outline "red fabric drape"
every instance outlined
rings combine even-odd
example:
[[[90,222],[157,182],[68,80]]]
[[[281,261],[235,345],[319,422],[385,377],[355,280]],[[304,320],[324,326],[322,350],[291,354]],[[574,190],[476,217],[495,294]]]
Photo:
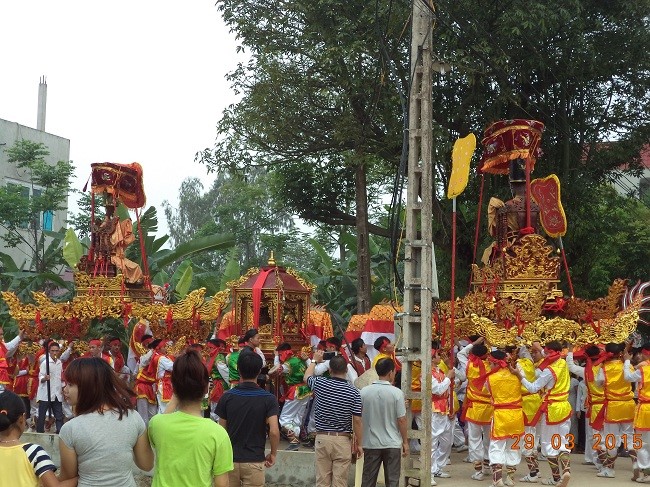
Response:
[[[262,291],[268,275],[274,269],[267,269],[261,271],[256,281],[253,286],[252,291],[253,317],[253,326],[258,329],[259,326],[259,321],[261,301]]]

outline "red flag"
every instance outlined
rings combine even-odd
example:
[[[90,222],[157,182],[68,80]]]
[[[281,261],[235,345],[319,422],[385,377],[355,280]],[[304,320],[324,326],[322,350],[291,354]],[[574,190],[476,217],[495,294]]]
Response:
[[[552,174],[544,178],[536,179],[531,182],[531,195],[540,208],[540,220],[543,227],[547,234],[553,238],[564,236],[567,230],[567,223],[566,218],[561,201],[560,182],[556,175]]]

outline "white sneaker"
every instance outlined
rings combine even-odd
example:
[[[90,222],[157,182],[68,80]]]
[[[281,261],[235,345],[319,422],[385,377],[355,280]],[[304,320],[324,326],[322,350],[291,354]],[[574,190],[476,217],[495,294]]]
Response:
[[[468,446],[464,444],[461,445],[454,450],[457,452],[463,452],[468,450]]]
[[[442,478],[450,478],[451,476],[451,474],[447,472],[440,470],[436,472],[431,476]]]
[[[474,480],[481,481],[485,479],[485,473],[484,475],[483,471],[477,471],[470,477]]]
[[[556,486],[558,485],[558,481],[557,483],[552,477],[550,478],[546,478],[542,479],[541,484],[544,485]]]
[[[445,466],[451,465],[451,458],[448,458],[445,463]]]
[[[510,487],[514,486],[515,484],[515,483],[509,475],[505,475],[502,480],[504,485]]]
[[[437,483],[434,478],[435,477],[431,476],[431,483],[430,481],[431,486],[436,486],[437,484]]]
[[[636,481],[638,483],[650,483],[650,475],[644,475],[644,476],[637,478]]]
[[[603,468],[601,471],[596,474],[598,477],[607,478],[615,478],[615,471],[612,469],[607,468]]]
[[[538,483],[540,480],[540,476],[538,475],[533,476],[530,473],[525,476],[520,478],[519,480],[520,482],[529,483]]]

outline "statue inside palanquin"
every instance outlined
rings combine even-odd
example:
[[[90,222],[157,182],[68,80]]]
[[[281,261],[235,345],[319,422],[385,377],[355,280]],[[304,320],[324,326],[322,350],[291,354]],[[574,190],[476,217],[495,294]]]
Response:
[[[260,308],[259,320],[258,327],[262,327],[262,326],[271,324],[272,322],[270,311],[268,306],[262,305]]]
[[[110,262],[120,270],[124,277],[125,282],[132,284],[138,284],[143,282],[143,273],[141,267],[136,263],[127,258],[125,254],[126,248],[135,241],[135,236],[133,230],[132,222],[130,218],[122,220],[115,213],[115,201],[107,194],[106,214],[103,221],[94,223],[93,228],[92,236],[98,256],[106,262]]]
[[[483,264],[488,265],[499,257],[523,236],[533,233],[539,233],[539,207],[531,198],[530,203],[530,226],[527,225],[526,204],[526,188],[525,159],[514,159],[509,162],[509,180],[513,198],[505,202],[495,197],[491,197],[488,206],[488,233],[496,239],[484,252],[481,260]]]
[[[282,326],[284,333],[291,334],[298,334],[299,332],[300,326],[292,309],[285,314],[283,319]]]

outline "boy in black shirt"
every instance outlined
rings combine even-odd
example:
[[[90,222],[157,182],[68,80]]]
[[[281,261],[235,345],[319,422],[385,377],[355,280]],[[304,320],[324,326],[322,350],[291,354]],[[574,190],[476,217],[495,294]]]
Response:
[[[278,421],[278,404],[275,396],[256,385],[263,363],[259,355],[250,352],[240,354],[237,363],[240,381],[236,387],[225,392],[217,404],[216,410],[220,423],[227,431],[230,437],[233,449],[234,470],[228,473],[230,486],[264,486],[264,468],[274,466],[280,436]],[[269,427],[269,437],[272,451],[265,457],[266,431],[267,423]]]

